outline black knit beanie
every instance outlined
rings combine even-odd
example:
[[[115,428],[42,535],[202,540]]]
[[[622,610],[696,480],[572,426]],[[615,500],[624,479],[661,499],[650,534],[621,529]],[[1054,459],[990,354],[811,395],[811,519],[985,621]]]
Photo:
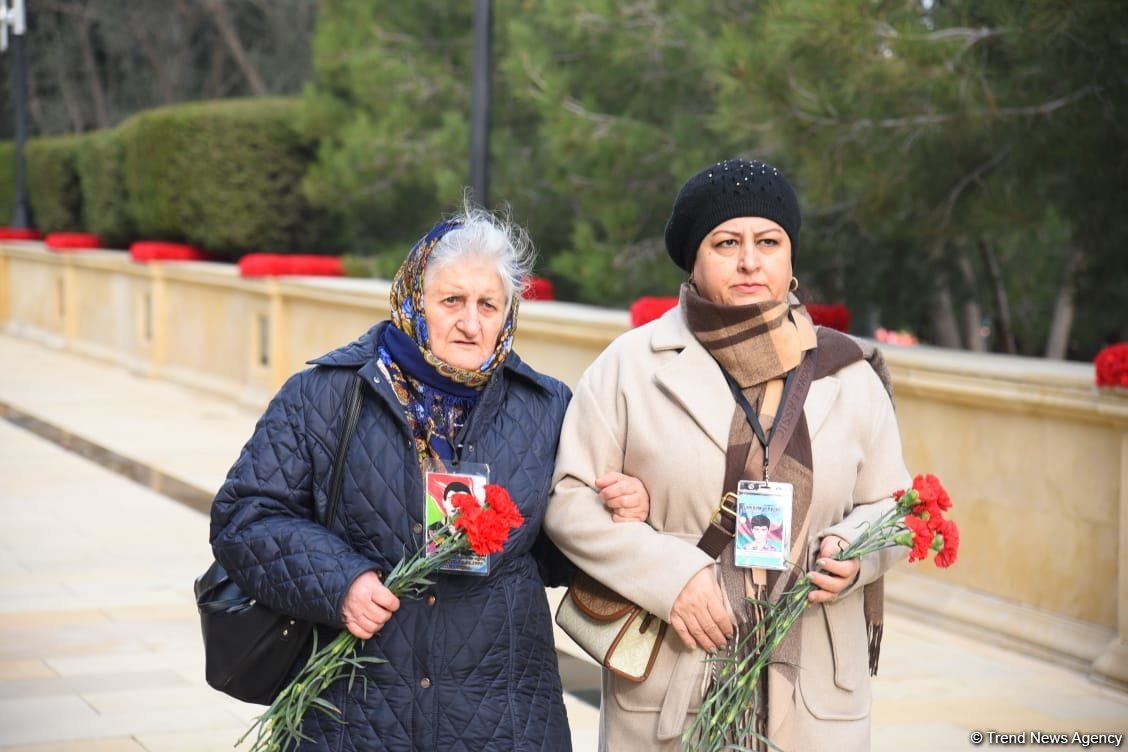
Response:
[[[763,217],[774,221],[784,229],[791,241],[793,264],[796,251],[801,218],[797,197],[785,177],[777,168],[757,160],[732,159],[719,162],[702,170],[687,181],[678,193],[665,229],[665,244],[671,259],[684,270],[692,272],[697,251],[703,238],[718,225],[735,217]]]

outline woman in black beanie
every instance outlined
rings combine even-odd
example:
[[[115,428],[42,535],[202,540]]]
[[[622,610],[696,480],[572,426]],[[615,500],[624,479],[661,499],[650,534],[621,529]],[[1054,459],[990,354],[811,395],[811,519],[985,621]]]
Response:
[[[681,750],[681,740],[710,683],[708,653],[735,649],[734,635],[747,633],[758,620],[751,598],[772,599],[785,589],[797,570],[808,570],[816,587],[806,612],[776,651],[755,706],[747,709],[750,725],[725,741],[743,748],[809,751],[869,749],[869,672],[875,669],[881,626],[881,576],[907,552],[892,548],[843,563],[829,558],[893,505],[892,493],[909,485],[883,364],[873,350],[843,334],[815,327],[793,294],[799,283],[793,273],[802,215],[795,193],[781,171],[763,162],[734,159],[715,163],[691,177],[677,194],[664,234],[670,259],[689,274],[676,307],[657,320],[618,337],[584,374],[565,417],[545,530],[578,567],[670,624],[649,678],[638,684],[604,671],[600,750]],[[768,480],[781,492],[768,500],[784,518],[782,555],[760,567],[737,567],[733,537],[737,498],[742,512],[755,500],[739,492],[741,482]],[[640,477],[651,495],[650,519],[616,526],[603,516],[594,478],[609,469]]]

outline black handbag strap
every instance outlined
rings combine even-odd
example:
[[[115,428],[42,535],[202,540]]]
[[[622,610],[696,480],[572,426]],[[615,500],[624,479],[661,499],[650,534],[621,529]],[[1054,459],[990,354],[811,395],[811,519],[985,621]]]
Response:
[[[358,372],[352,383],[345,412],[344,427],[338,443],[332,470],[326,518],[324,524],[326,528],[330,528],[334,521],[343,482],[343,472],[347,450],[358,421],[361,405],[363,378]]]

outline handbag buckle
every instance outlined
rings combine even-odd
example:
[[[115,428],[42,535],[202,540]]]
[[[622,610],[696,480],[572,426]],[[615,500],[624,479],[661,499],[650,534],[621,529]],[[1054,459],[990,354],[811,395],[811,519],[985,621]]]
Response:
[[[709,523],[717,523],[723,518],[735,519],[737,510],[737,497],[735,493],[731,492],[727,492],[723,496],[718,507],[714,512]]]

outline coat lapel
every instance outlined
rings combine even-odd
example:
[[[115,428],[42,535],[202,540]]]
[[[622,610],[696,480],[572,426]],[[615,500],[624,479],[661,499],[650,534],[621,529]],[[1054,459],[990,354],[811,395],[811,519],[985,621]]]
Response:
[[[654,352],[675,351],[676,355],[658,367],[655,378],[658,384],[701,428],[722,452],[726,451],[735,403],[717,364],[686,327],[680,308],[676,307],[662,316],[656,324],[651,343]],[[676,442],[678,437],[669,437]]]

